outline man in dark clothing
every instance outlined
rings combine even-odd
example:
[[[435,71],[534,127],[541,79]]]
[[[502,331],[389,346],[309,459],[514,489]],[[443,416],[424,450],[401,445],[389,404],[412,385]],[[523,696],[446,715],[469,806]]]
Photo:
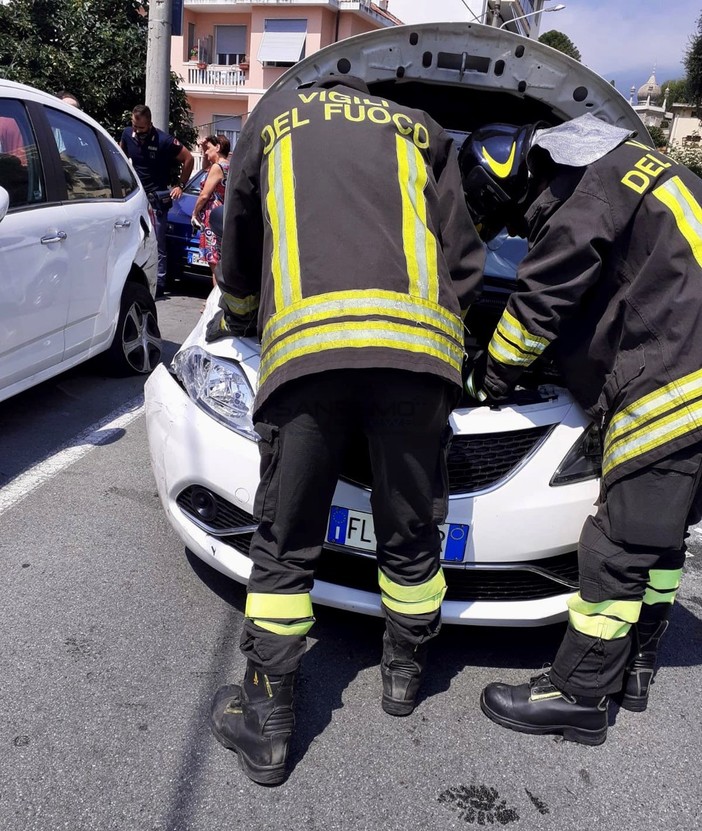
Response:
[[[586,519],[579,545],[580,591],[570,599],[568,629],[550,670],[521,685],[491,684],[482,692],[481,709],[497,723],[526,733],[559,733],[569,740],[596,745],[606,740],[608,697],[618,695],[622,706],[634,711],[646,709],[658,649],[680,581],[687,528],[702,517],[702,183],[688,169],[632,138],[632,134],[588,115],[551,129],[494,125],[476,131],[460,153],[467,200],[483,229],[523,225],[531,246],[518,271],[518,284],[494,333],[487,352],[468,378],[467,389],[478,401],[499,402],[512,388],[523,371],[548,348],[570,390],[601,430],[603,441],[602,487],[596,514]]]
[[[263,98],[247,121],[234,153],[225,203],[221,310],[208,326],[208,339],[257,329],[262,346],[255,417],[261,455],[261,480],[254,504],[259,527],[250,544],[251,569],[241,649],[249,661],[243,684],[221,688],[213,702],[211,722],[218,741],[237,751],[244,771],[255,781],[271,785],[283,782],[288,745],[293,725],[293,682],[313,619],[310,594],[346,442],[356,430],[366,433],[373,471],[372,507],[386,632],[381,665],[384,710],[394,715],[407,715],[414,709],[429,640],[437,634],[445,583],[440,564],[440,529],[448,508],[446,452],[449,415],[460,394],[463,347],[462,315],[480,291],[484,253],[465,204],[455,150],[448,135],[426,114],[372,96],[360,78],[329,78],[310,88],[280,92]]]
[[[119,144],[130,160],[146,192],[153,210],[158,251],[157,296],[163,295],[167,276],[166,232],[168,210],[174,199],[179,199],[192,172],[194,161],[192,154],[174,137],[152,126],[150,107],[138,105],[132,110],[132,126],[124,130]],[[180,163],[180,181],[176,186],[170,187],[172,169],[175,163]]]

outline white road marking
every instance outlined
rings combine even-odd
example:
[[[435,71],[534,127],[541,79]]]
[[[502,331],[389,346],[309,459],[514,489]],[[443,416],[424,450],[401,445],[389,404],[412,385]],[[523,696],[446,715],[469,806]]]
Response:
[[[88,428],[72,439],[59,450],[27,470],[0,489],[0,515],[15,506],[35,490],[46,483],[58,474],[97,447],[111,441],[125,428],[144,413],[144,398],[142,393]]]

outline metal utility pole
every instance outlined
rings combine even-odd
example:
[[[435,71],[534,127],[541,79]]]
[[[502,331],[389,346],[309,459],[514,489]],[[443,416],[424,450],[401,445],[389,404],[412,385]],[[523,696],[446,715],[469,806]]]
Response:
[[[146,77],[145,102],[151,109],[153,124],[168,133],[170,96],[170,59],[172,24],[172,0],[150,0],[147,36]]]
[[[487,19],[487,15],[490,14],[491,16],[489,20],[485,20],[486,24],[496,27],[499,27],[501,23],[501,0],[487,0],[485,13]]]

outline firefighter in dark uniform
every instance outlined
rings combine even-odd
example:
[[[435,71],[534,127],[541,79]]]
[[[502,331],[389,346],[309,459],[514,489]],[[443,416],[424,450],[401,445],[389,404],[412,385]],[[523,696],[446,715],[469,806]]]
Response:
[[[261,479],[254,503],[258,527],[249,549],[252,561],[241,646],[248,663],[243,683],[220,688],[212,704],[211,723],[218,741],[237,752],[245,773],[258,783],[279,784],[285,777],[285,762],[293,724],[293,682],[314,617],[310,595],[345,446],[354,430],[366,433],[373,472],[372,504],[382,606],[386,621],[382,661],[383,709],[398,716],[413,710],[429,642],[438,632],[445,581],[440,565],[440,524],[446,517],[448,503],[446,458],[448,416],[460,396],[463,349],[463,315],[480,290],[485,255],[465,204],[455,148],[447,134],[427,114],[372,96],[360,78],[329,77],[312,87],[265,96],[245,124],[234,152],[225,202],[220,311],[208,325],[208,339],[256,331],[262,346],[254,418],[260,439]]]
[[[580,743],[598,744],[606,740],[608,698],[616,695],[623,707],[637,712],[646,709],[660,639],[667,627],[685,559],[687,528],[702,517],[702,182],[685,167],[636,140],[632,134],[587,115],[556,127],[492,125],[476,131],[462,149],[460,161],[468,201],[487,236],[501,224],[528,233],[530,248],[518,271],[518,290],[510,297],[483,359],[477,362],[466,386],[478,401],[500,402],[529,365],[548,348],[573,396],[601,429],[603,444],[602,486],[596,513],[585,521],[579,544],[580,591],[569,600],[569,626],[551,668],[523,685],[490,684],[480,697],[483,711],[497,723],[526,733],[558,733]]]

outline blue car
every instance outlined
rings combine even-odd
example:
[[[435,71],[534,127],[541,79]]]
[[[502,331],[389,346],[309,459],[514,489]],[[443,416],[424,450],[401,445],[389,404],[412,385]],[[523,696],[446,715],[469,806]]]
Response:
[[[211,273],[208,263],[200,260],[199,233],[194,232],[191,223],[191,216],[200,191],[200,184],[207,175],[207,170],[200,170],[188,182],[180,199],[174,201],[169,211],[166,234],[168,269],[168,285],[172,286],[174,280],[187,276],[203,276],[210,277]]]

